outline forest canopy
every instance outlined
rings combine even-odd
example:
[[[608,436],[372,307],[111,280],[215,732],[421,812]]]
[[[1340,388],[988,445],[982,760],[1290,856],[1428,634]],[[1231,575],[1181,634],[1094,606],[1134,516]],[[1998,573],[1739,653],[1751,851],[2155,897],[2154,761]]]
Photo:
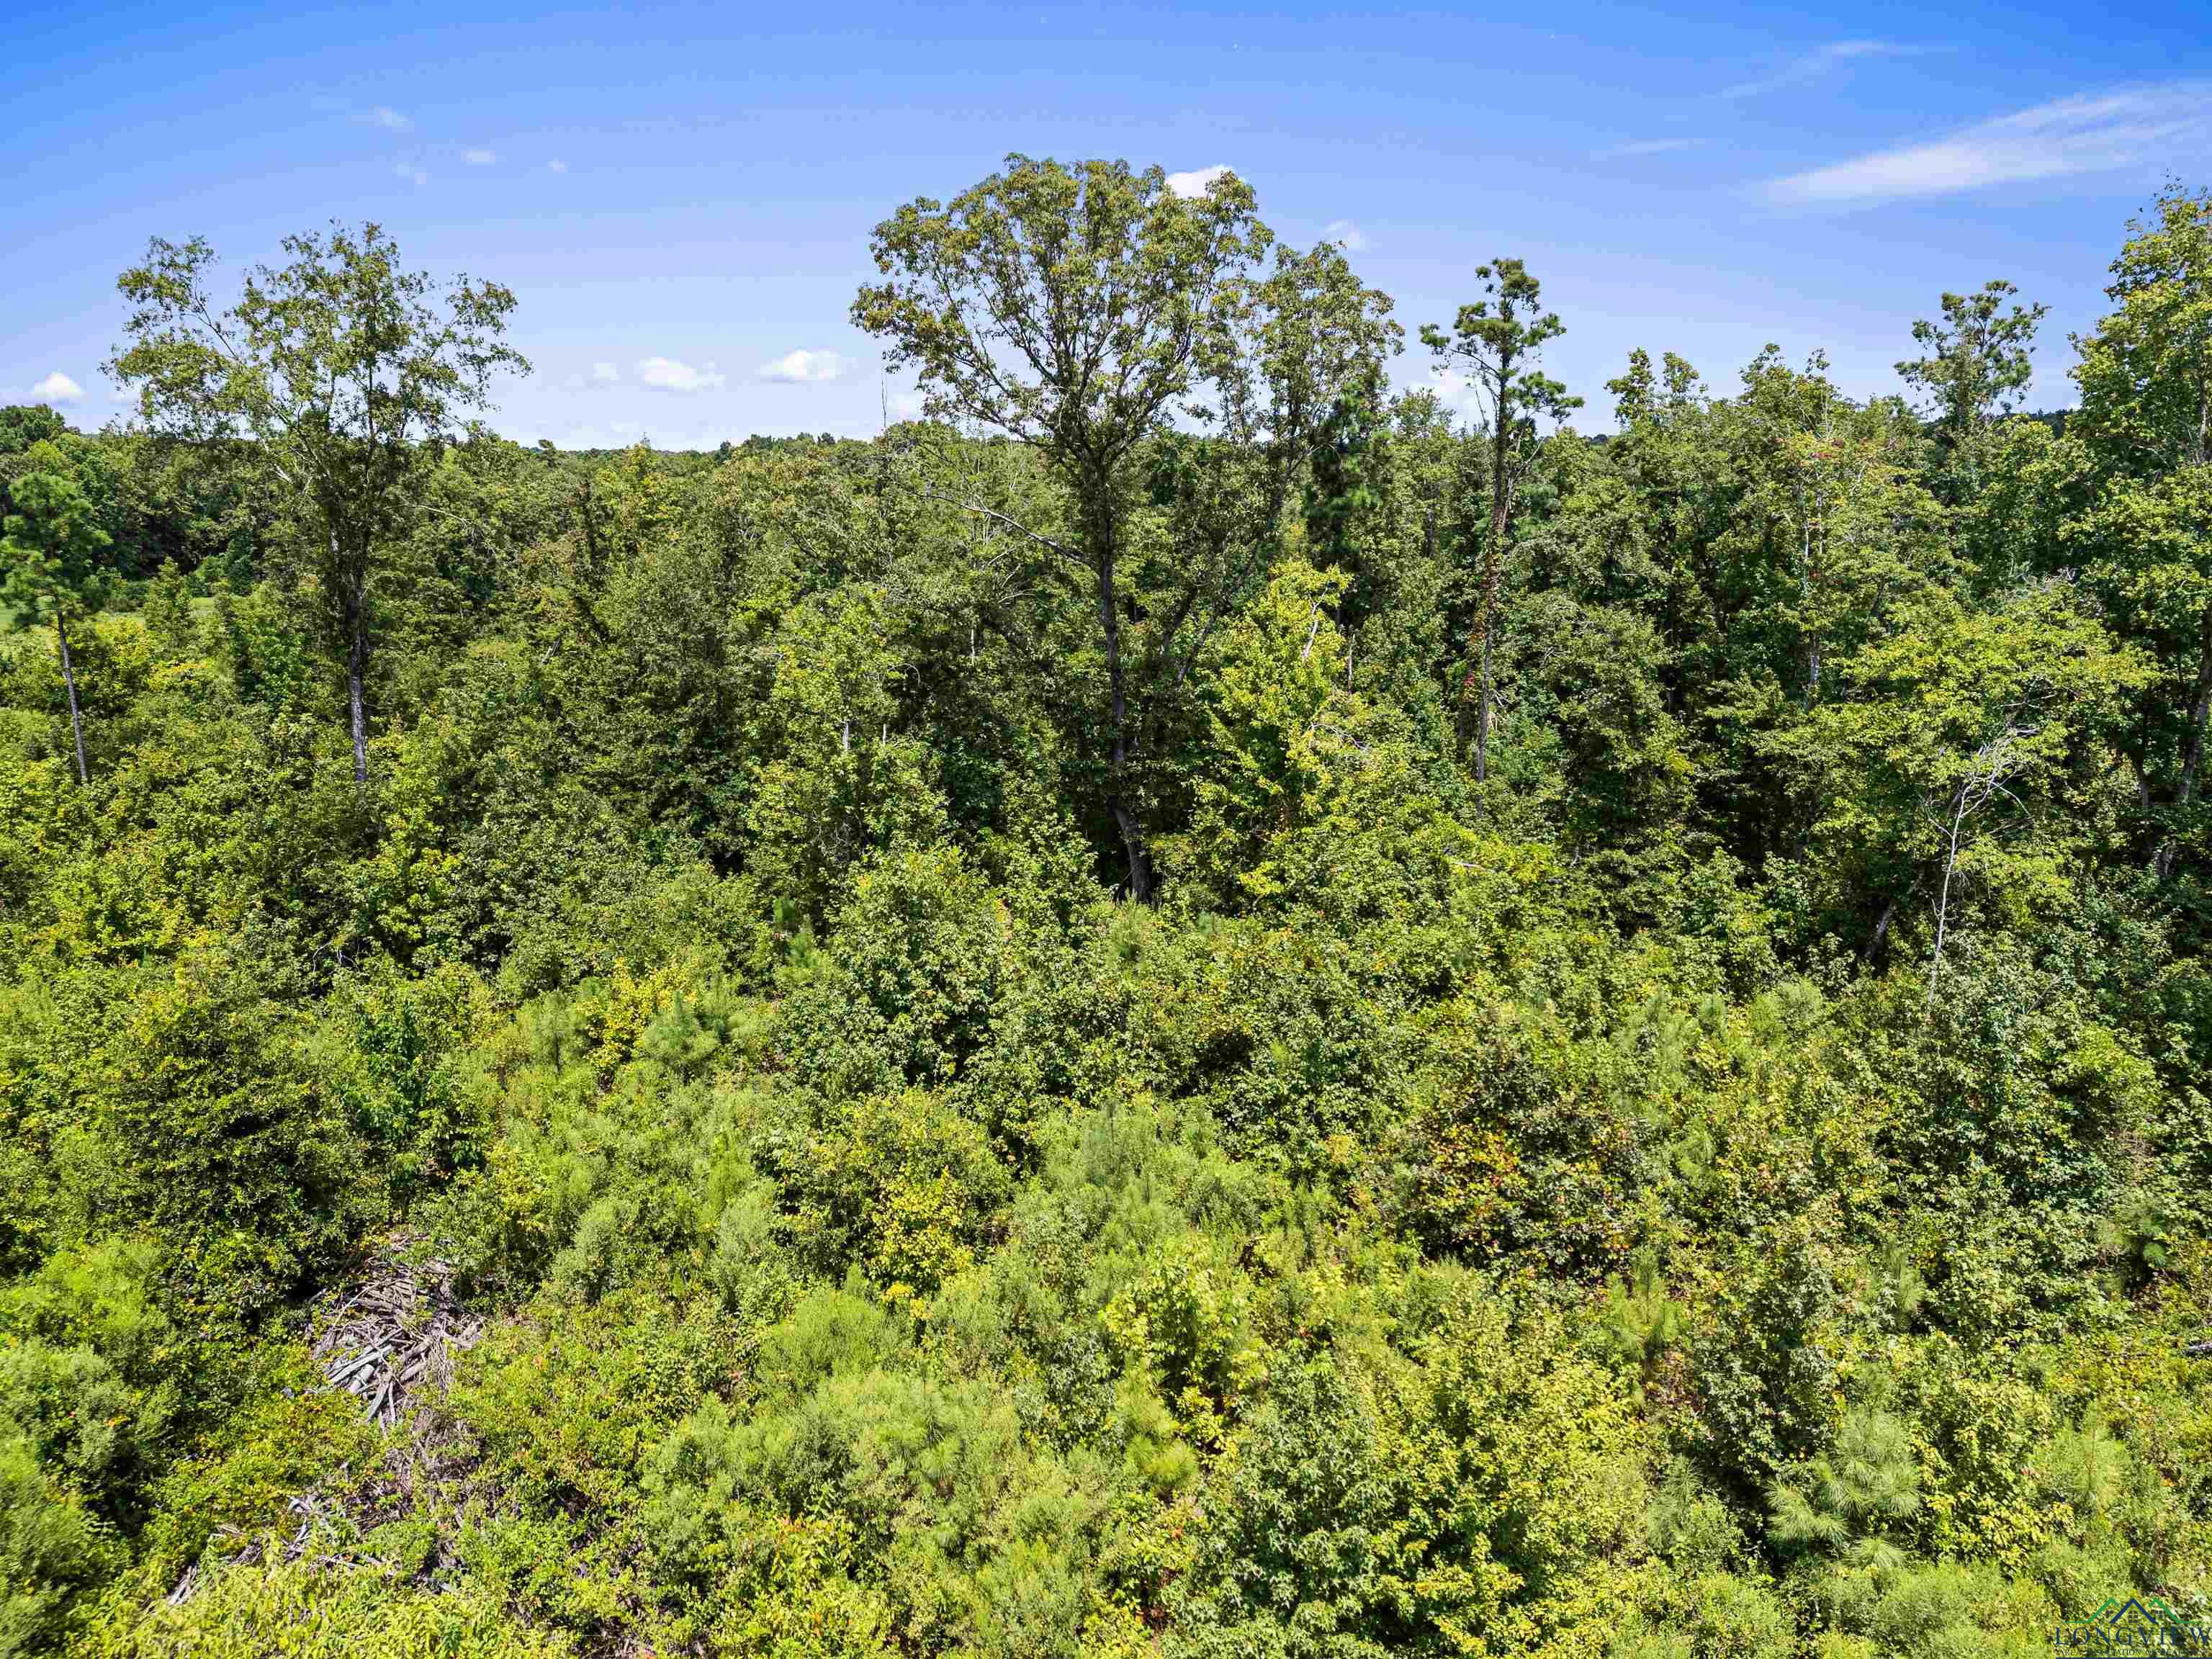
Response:
[[[2212,195],[2171,186],[2116,238],[2104,319],[2070,344],[2075,406],[2021,410],[2043,305],[2000,278],[1931,300],[1889,395],[1859,399],[1770,346],[1717,386],[1656,341],[1601,388],[1552,379],[1543,347],[1577,324],[1517,258],[1475,269],[1455,317],[1401,319],[1339,244],[1286,247],[1233,173],[1184,195],[1158,169],[1011,157],[991,178],[886,217],[850,316],[921,389],[925,413],[875,435],[574,453],[494,434],[515,293],[416,270],[380,226],[306,231],[233,280],[205,242],[156,240],[122,280],[128,420],[83,433],[40,406],[0,415],[0,1653],[570,1656],[1589,1656],[1607,1659],[1881,1659],[2035,1654],[2117,1599],[2212,1623]],[[1407,331],[1473,397],[1393,390]]]

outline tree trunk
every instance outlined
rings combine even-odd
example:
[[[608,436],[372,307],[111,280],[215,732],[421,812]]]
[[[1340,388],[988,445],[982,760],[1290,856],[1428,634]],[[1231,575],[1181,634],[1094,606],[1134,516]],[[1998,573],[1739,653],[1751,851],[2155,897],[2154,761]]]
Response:
[[[1141,824],[1117,793],[1109,804],[1123,841],[1131,896],[1141,903],[1151,904],[1156,897],[1156,885]]]
[[[88,787],[88,775],[79,703],[74,679],[72,659],[67,637],[64,614],[58,602],[56,608],[56,622],[61,665],[63,669],[72,728],[76,765],[81,787]]]
[[[2200,625],[2200,654],[2190,714],[2189,730],[2175,805],[2178,811],[2185,811],[2192,803],[2202,771],[2209,717],[2212,717],[2212,609],[2208,609]],[[2155,860],[2155,874],[2161,882],[2169,877],[2178,853],[2177,825],[2161,844]]]
[[[328,529],[331,582],[338,603],[340,628],[345,641],[349,722],[356,786],[365,788],[367,783],[365,672],[368,653],[368,636],[365,609],[366,554],[363,550],[357,563],[349,565],[337,523],[333,519]]]
[[[358,617],[352,626],[348,656],[348,674],[350,732],[353,750],[355,775],[357,786],[366,787],[368,778],[366,755],[366,717],[364,684],[366,648],[365,630]]]
[[[1509,410],[1505,392],[1510,364],[1509,358],[1501,372],[1499,393],[1494,414],[1492,448],[1490,532],[1486,550],[1480,621],[1480,685],[1475,730],[1476,778],[1479,783],[1486,780],[1487,750],[1493,689],[1493,648],[1499,586],[1499,575],[1509,518],[1507,463]]]
[[[1877,959],[1884,944],[1897,907],[1898,899],[1893,895],[1884,904],[1870,941],[1862,957],[1863,962],[1871,964]]]
[[[1926,1007],[1932,1012],[1937,988],[1937,978],[1948,929],[1948,894],[1956,860],[1960,832],[1966,809],[1970,778],[1960,781],[1956,793],[1937,908],[1937,927],[1931,958]]]
[[[1155,884],[1142,826],[1127,799],[1127,771],[1132,751],[1115,578],[1115,531],[1109,511],[1091,514],[1089,559],[1097,578],[1097,606],[1109,668],[1113,744],[1111,753],[1108,805],[1124,845],[1129,896],[1146,905],[1154,900]]]

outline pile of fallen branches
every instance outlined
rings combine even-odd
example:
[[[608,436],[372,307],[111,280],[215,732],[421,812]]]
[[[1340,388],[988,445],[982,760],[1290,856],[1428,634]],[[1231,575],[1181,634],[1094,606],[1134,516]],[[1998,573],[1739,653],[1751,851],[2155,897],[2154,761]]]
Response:
[[[342,1466],[330,1480],[289,1498],[283,1528],[257,1538],[231,1526],[218,1528],[204,1560],[189,1565],[165,1600],[173,1607],[185,1604],[222,1566],[311,1561],[317,1566],[398,1572],[401,1564],[364,1549],[362,1541],[379,1525],[412,1512],[424,1488],[470,1481],[476,1468],[465,1438],[434,1405],[452,1382],[456,1356],[479,1340],[486,1322],[456,1307],[449,1264],[421,1255],[422,1240],[403,1233],[383,1243],[350,1286],[324,1291],[311,1304],[312,1352],[323,1375],[319,1389],[354,1395],[365,1417],[387,1429],[406,1423],[408,1432],[383,1442],[371,1464],[358,1473]],[[431,1582],[453,1559],[441,1538],[428,1559],[413,1570],[419,1582]]]
[[[361,1281],[342,1297],[333,1290],[319,1297],[314,1319],[317,1333],[313,1352],[324,1371],[325,1388],[347,1389],[362,1402],[365,1416],[387,1428],[397,1425],[410,1396],[425,1388],[441,1393],[450,1384],[455,1355],[475,1343],[483,1329],[482,1318],[463,1315],[453,1304],[451,1267],[441,1260],[408,1260],[411,1239],[403,1237],[389,1241],[371,1260]]]

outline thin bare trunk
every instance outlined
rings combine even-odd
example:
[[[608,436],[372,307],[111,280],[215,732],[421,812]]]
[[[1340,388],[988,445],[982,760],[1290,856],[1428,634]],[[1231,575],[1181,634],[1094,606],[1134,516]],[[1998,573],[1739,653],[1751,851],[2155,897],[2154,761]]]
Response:
[[[72,728],[76,764],[81,786],[88,786],[88,774],[78,698],[74,678],[72,658],[67,636],[64,613],[58,603],[55,615],[61,665],[63,669]]]
[[[357,617],[353,625],[348,656],[348,673],[350,730],[356,785],[365,787],[368,781],[366,753],[366,714],[364,685],[366,647],[365,629]]]

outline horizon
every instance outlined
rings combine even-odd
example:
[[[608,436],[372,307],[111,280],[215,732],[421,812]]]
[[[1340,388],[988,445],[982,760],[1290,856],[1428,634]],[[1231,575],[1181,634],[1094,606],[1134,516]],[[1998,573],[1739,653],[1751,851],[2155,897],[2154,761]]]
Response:
[[[518,295],[513,338],[536,373],[501,382],[489,425],[519,441],[697,452],[755,435],[866,437],[917,407],[846,313],[872,267],[868,232],[908,199],[955,195],[1009,154],[1115,157],[1196,181],[1224,167],[1248,180],[1284,241],[1342,240],[1364,280],[1391,295],[1410,343],[1391,370],[1401,390],[1437,385],[1413,333],[1474,295],[1473,267],[1499,254],[1524,258],[1567,327],[1546,362],[1583,399],[1583,430],[1611,426],[1603,386],[1635,346],[1686,356],[1717,394],[1770,341],[1793,363],[1825,350],[1838,386],[1860,398],[1902,390],[1892,369],[1940,295],[2002,277],[2049,307],[2023,409],[2070,407],[2069,335],[2093,326],[2127,223],[2169,173],[2194,186],[2212,169],[2212,52],[2175,9],[2140,3],[2089,22],[2051,9],[1823,9],[1779,36],[1747,9],[1692,16],[1598,4],[1556,15],[1556,30],[1462,17],[1151,9],[860,10],[838,31],[755,28],[684,5],[618,19],[550,12],[526,26],[397,6],[319,15],[296,35],[239,6],[191,20],[131,4],[9,26],[26,81],[16,105],[21,230],[0,260],[12,303],[0,353],[0,401],[47,401],[86,428],[129,413],[100,369],[122,331],[114,278],[155,236],[208,238],[227,277],[277,257],[280,237],[335,220],[381,222],[414,268],[496,279]],[[1495,105],[1462,103],[1461,88],[1496,82]]]

